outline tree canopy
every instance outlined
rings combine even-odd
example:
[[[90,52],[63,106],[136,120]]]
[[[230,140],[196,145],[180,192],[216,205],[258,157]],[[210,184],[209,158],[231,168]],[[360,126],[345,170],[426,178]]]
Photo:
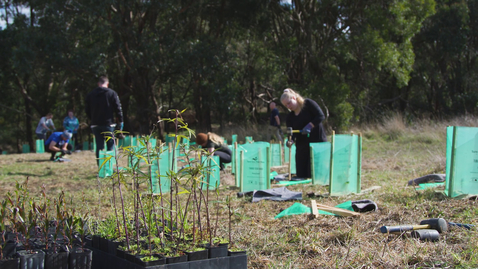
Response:
[[[290,5],[278,0],[212,0],[148,1],[130,0],[120,1],[64,0],[1,0],[1,18],[6,24],[0,31],[0,85],[3,94],[0,103],[1,146],[28,143],[33,147],[34,129],[40,117],[51,111],[58,126],[70,108],[82,122],[88,123],[84,111],[84,100],[88,92],[95,88],[98,76],[108,75],[111,87],[119,94],[125,114],[125,129],[133,133],[148,133],[161,118],[169,117],[169,109],[186,109],[190,124],[200,131],[210,131],[214,123],[226,129],[228,124],[262,124],[260,112],[272,100],[280,98],[283,89],[289,87],[325,106],[330,114],[326,124],[331,129],[345,130],[353,124],[377,118],[390,111],[397,111],[411,117],[422,115],[439,117],[476,112],[478,93],[475,88],[478,69],[476,61],[478,42],[476,37],[478,1],[408,0],[379,1],[375,0],[292,0]]]

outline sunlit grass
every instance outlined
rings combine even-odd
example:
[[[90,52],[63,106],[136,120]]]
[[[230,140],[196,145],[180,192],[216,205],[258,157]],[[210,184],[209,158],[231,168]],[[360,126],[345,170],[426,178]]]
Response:
[[[426,121],[408,122],[396,115],[379,123],[352,130],[363,135],[362,190],[375,186],[381,186],[378,190],[341,197],[315,197],[316,202],[333,206],[348,200],[370,199],[376,202],[379,208],[378,212],[362,214],[359,218],[343,218],[321,215],[311,221],[307,216],[301,215],[275,220],[274,216],[292,205],[297,201],[278,202],[266,201],[251,203],[249,198],[236,198],[237,189],[231,186],[221,186],[218,234],[228,237],[228,226],[224,202],[227,196],[231,196],[234,212],[232,219],[232,238],[235,243],[248,251],[248,268],[404,268],[449,267],[476,268],[478,264],[478,234],[476,229],[453,228],[436,242],[420,242],[415,239],[393,235],[388,236],[380,233],[379,228],[384,225],[417,224],[424,219],[442,217],[452,222],[475,224],[478,211],[478,200],[457,200],[448,198],[438,192],[444,188],[417,191],[406,185],[409,180],[431,173],[445,173],[446,126],[451,125],[478,126],[478,120],[470,117],[441,122]],[[0,178],[1,196],[14,189],[15,181],[24,181],[28,176],[31,195],[39,194],[40,186],[44,183],[49,194],[56,195],[63,190],[80,211],[88,211],[95,219],[102,219],[112,210],[111,183],[108,178],[97,180],[94,152],[88,151],[71,155],[72,163],[55,163],[48,161],[49,154],[17,154],[0,156]],[[302,204],[311,205],[307,193],[325,194],[328,190],[326,186],[296,185],[287,189],[303,192]],[[234,182],[231,175],[227,172],[222,174],[222,182]],[[126,184],[125,193],[127,200],[131,192]],[[278,172],[287,172],[285,165]],[[249,134],[244,127],[241,135]],[[229,131],[222,136],[229,136],[234,131]]]

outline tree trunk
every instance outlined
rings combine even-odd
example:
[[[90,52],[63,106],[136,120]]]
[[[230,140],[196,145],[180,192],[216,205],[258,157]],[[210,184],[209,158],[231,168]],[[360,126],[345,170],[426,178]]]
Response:
[[[31,114],[31,108],[29,102],[27,98],[24,98],[25,106],[25,124],[26,136],[26,140],[28,143],[30,147],[30,151],[33,152],[34,147],[32,129],[32,121],[30,116]]]

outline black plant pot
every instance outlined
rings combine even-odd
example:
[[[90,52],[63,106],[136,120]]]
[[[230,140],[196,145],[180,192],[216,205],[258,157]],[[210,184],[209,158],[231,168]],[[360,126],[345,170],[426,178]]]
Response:
[[[92,252],[93,252],[92,257],[92,269],[120,269],[121,267],[116,265],[123,263],[123,259],[101,251],[100,250],[95,248],[91,248]]]
[[[0,268],[5,269],[18,269],[20,265],[20,260],[17,256],[16,258],[12,258],[1,260],[0,261]]]
[[[186,262],[188,261],[187,255],[180,255],[182,256],[166,257],[166,264],[170,264]]]
[[[125,254],[126,252],[122,250],[118,249],[117,248],[116,255],[117,257],[122,259],[126,259],[125,256]]]
[[[149,267],[153,266],[162,265],[166,263],[166,259],[165,257],[158,254],[156,254],[152,255],[158,258],[158,260],[152,261],[144,261],[140,259],[146,256],[144,255],[139,255],[135,256],[136,260],[135,259],[135,263],[140,265],[144,267]]]
[[[229,259],[229,269],[242,269],[247,268],[247,255],[236,255],[234,256],[230,256]]]
[[[109,240],[105,238],[100,237],[99,240],[99,248],[100,250],[105,252],[109,252],[108,248],[109,246]]]
[[[67,252],[58,252],[46,251],[45,256],[45,269],[68,269],[69,259],[69,253]]]
[[[86,235],[84,239],[85,241],[85,246],[87,247],[91,247],[93,246],[92,237],[91,235],[87,235],[87,237]]]
[[[98,249],[100,249],[100,245],[99,240],[100,242],[100,236],[97,235],[93,235],[92,238],[92,247]]]
[[[144,266],[136,263],[132,263],[124,259],[121,259],[116,256],[101,251],[97,249],[93,249],[93,265],[92,269],[139,269],[143,268],[158,269],[208,269],[247,269],[247,255],[242,255],[210,259],[191,261],[182,260],[182,262],[159,265],[148,265]],[[99,262],[101,261],[106,261],[103,263]]]
[[[69,253],[69,269],[91,269],[92,261],[92,251],[88,249],[83,249],[79,248]]]
[[[131,252],[124,252],[124,259],[133,263],[137,262],[136,261],[136,257],[133,253],[132,255]]]
[[[12,232],[6,232],[5,236],[5,240],[7,241],[11,241],[12,242],[16,240],[17,238],[16,234]]]
[[[187,251],[185,252],[187,256],[188,261],[194,261],[199,260],[208,259],[208,250],[206,249],[198,251],[193,251],[189,252]]]
[[[228,257],[223,257],[219,258],[209,259],[209,267],[207,267],[208,269],[225,268],[229,268],[230,266],[230,258]],[[246,267],[245,267],[241,269],[246,269]]]
[[[206,246],[206,249],[207,247],[209,253],[208,257],[211,258],[215,258],[224,257],[228,256],[228,244],[221,244],[217,246]]]
[[[238,251],[234,251],[228,250],[228,256],[233,256],[246,255],[246,251],[244,250]]]
[[[111,255],[116,255],[116,254],[118,247],[122,245],[122,243],[120,242],[116,242],[112,240],[108,240],[108,253],[113,254]]]
[[[7,242],[3,247],[2,251],[3,253],[3,257],[14,257],[16,253],[16,250],[17,244],[13,242],[8,242],[7,240]]]
[[[44,269],[45,256],[44,252],[40,250],[36,250],[33,252],[22,250],[23,251],[18,251],[17,254],[19,256],[20,260],[20,269]]]

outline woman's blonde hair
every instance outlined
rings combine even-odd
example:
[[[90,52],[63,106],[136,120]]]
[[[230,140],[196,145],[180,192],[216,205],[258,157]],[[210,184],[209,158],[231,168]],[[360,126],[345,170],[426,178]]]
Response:
[[[218,144],[223,144],[224,142],[223,138],[214,133],[210,132],[207,133],[209,140],[210,140],[215,143]]]
[[[304,105],[304,98],[299,94],[290,88],[286,88],[283,93],[280,99],[281,102],[286,99],[289,100],[293,97],[295,97],[296,100],[299,108],[301,111]]]

